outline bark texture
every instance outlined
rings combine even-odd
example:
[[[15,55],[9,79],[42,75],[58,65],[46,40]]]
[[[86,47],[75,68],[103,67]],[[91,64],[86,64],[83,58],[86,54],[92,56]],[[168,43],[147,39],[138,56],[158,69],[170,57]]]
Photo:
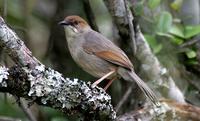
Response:
[[[67,114],[80,114],[84,120],[113,120],[116,118],[116,114],[111,104],[111,97],[102,89],[97,87],[91,89],[90,84],[86,84],[85,82],[78,79],[73,79],[65,78],[58,72],[46,67],[37,60],[31,53],[20,38],[8,27],[2,18],[0,18],[0,46],[4,48],[9,55],[17,65],[9,69],[5,67],[0,67],[0,92],[8,92],[18,97],[23,97],[31,100],[41,105],[48,106],[53,108],[58,109]]]

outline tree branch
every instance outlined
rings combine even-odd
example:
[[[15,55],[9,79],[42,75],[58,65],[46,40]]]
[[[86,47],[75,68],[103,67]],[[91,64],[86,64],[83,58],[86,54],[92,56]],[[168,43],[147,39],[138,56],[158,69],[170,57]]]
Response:
[[[0,116],[0,121],[21,121],[21,119],[14,118],[8,117],[6,117]]]
[[[92,88],[87,84],[85,82],[78,79],[73,79],[65,78],[58,72],[46,67],[42,64],[34,57],[33,57],[31,53],[20,38],[8,27],[2,18],[0,18],[0,46],[4,48],[8,54],[13,60],[17,65],[8,69],[4,67],[0,67],[0,92],[8,92],[19,97],[24,97],[24,98],[32,100],[38,104],[45,106],[48,106],[53,108],[58,109],[67,114],[80,114],[83,119],[88,120],[111,120],[115,119],[116,115],[111,104],[111,99],[109,95],[102,89],[97,87],[96,88]]]
[[[184,95],[176,85],[174,81],[167,71],[167,69],[162,66],[157,58],[152,52],[146,40],[145,39],[143,34],[141,33],[139,25],[134,21],[132,21],[133,27],[136,27],[132,30],[134,30],[134,35],[137,48],[137,52],[134,56],[139,60],[142,65],[141,66],[142,71],[144,72],[148,80],[152,80],[154,85],[154,88],[156,88],[162,97],[170,98],[180,102],[185,102]],[[129,33],[129,29],[131,28],[127,28],[127,26],[131,27],[130,22],[130,20],[127,20],[127,14],[125,6],[124,0],[104,0],[116,24],[119,31],[120,35],[124,35],[133,37],[133,33]],[[130,36],[128,35],[131,34]]]
[[[99,29],[97,25],[94,13],[92,9],[91,4],[89,0],[83,0],[84,9],[89,23],[89,26],[90,24],[93,30],[94,28],[94,30],[99,32]]]
[[[132,12],[131,12],[128,4],[128,0],[124,0],[124,5],[126,9],[126,14],[129,27],[130,33],[129,31],[130,35],[129,33],[130,37],[130,40],[131,38],[132,44],[133,54],[135,55],[137,51],[136,41],[135,38],[135,34],[133,22],[132,22],[134,18],[133,17]]]
[[[120,116],[115,120],[120,121],[139,121],[137,120],[144,121],[162,121],[160,120],[169,121],[175,121],[177,120],[182,121],[186,121],[190,120],[195,121],[199,121],[200,119],[199,114],[200,116],[200,108],[198,107],[193,106],[189,104],[182,104],[182,103],[169,100],[161,100],[163,107],[159,109],[155,109],[153,110],[150,105],[147,105],[143,108],[136,111],[132,111],[127,113]]]

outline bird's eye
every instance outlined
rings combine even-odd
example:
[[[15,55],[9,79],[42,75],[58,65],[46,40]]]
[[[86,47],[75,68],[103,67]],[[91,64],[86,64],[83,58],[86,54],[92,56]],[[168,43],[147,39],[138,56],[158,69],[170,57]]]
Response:
[[[78,21],[74,21],[74,25],[77,25],[79,22]]]

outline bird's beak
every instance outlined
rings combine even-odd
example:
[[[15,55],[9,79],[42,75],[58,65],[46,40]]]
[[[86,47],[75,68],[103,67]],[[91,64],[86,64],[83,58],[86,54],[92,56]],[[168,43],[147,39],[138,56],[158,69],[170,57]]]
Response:
[[[70,25],[69,22],[68,22],[64,20],[58,23],[60,25]]]

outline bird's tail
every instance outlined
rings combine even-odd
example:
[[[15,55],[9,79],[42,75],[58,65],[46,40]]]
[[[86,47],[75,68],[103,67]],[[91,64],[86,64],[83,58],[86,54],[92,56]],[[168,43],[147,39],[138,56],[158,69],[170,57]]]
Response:
[[[156,95],[155,94],[149,87],[141,78],[140,80],[140,76],[139,78],[136,73],[133,71],[125,71],[128,73],[124,74],[126,73],[120,74],[120,75],[126,80],[135,81],[139,87],[144,93],[146,96],[147,97],[149,98],[151,102],[157,106],[160,106],[160,104]],[[125,74],[126,77],[122,76],[123,75]]]
[[[128,72],[128,73],[132,79],[134,79],[137,84],[139,87],[144,93],[152,102],[153,103],[158,106],[159,104],[160,106],[160,104],[156,95],[155,94],[149,87],[141,78],[140,80],[140,76],[139,78],[136,73],[132,71]]]

